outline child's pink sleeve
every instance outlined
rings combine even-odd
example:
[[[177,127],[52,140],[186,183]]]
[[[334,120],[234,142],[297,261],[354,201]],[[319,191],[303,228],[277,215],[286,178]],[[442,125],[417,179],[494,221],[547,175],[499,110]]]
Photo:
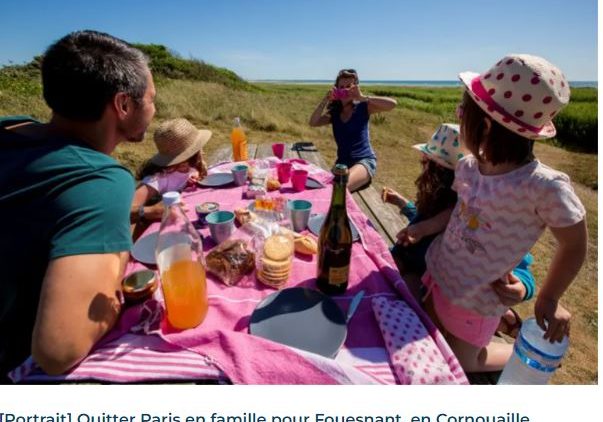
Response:
[[[547,226],[560,228],[571,226],[583,220],[586,213],[585,209],[570,183],[569,178],[565,177],[557,177],[546,184],[543,194],[538,202],[536,209],[537,214],[540,216]]]

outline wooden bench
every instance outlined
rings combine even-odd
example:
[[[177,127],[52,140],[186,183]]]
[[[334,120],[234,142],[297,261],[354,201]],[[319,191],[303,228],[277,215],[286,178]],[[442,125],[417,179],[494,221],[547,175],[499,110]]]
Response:
[[[383,203],[379,192],[372,186],[351,194],[373,226],[390,247],[396,242],[396,234],[407,224],[401,215],[395,212],[393,208]],[[300,144],[286,144],[284,158],[301,158],[322,168],[328,170],[332,167],[317,150],[308,143]],[[270,142],[263,144],[248,144],[248,159],[259,159],[273,156]],[[500,372],[492,373],[476,373],[468,374],[469,381],[473,384],[497,384]],[[207,163],[212,164],[232,160],[232,150],[230,145],[216,150],[210,157]]]

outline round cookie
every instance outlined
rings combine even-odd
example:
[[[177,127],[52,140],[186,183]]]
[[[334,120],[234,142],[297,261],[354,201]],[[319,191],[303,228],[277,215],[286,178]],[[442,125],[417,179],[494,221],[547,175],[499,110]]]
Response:
[[[280,278],[273,278],[268,276],[264,274],[262,270],[258,270],[256,273],[257,278],[262,282],[272,287],[280,288],[286,284],[288,280],[288,277]]]
[[[261,258],[262,267],[265,272],[277,273],[281,273],[290,269],[291,263],[290,259],[278,261],[273,260],[266,257]]]
[[[267,238],[264,244],[264,256],[275,261],[281,261],[285,260],[290,257],[293,253],[293,243],[288,237],[281,235],[274,235]]]

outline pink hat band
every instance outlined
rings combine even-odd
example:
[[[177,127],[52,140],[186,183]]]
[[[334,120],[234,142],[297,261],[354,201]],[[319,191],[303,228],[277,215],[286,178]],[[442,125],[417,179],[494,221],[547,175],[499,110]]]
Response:
[[[475,95],[487,105],[488,111],[492,112],[495,111],[499,113],[503,116],[503,120],[507,122],[512,122],[525,129],[538,134],[543,128],[545,126],[537,127],[530,125],[511,114],[507,112],[504,108],[497,104],[486,90],[481,81],[480,76],[478,76],[471,81],[471,89]]]

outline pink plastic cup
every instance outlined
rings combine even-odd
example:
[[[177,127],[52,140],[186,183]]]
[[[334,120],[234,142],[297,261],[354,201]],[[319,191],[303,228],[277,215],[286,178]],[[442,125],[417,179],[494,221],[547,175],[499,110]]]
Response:
[[[277,166],[277,171],[278,179],[280,183],[287,183],[291,179],[291,175],[292,165],[290,162],[284,162],[282,163],[278,163]]]
[[[284,154],[285,144],[283,143],[275,143],[273,144],[272,145],[272,151],[274,155],[280,159],[282,159]]]
[[[293,170],[291,178],[292,185],[294,190],[298,192],[304,191],[305,190],[308,173],[306,170],[302,170],[298,169],[299,170]]]

